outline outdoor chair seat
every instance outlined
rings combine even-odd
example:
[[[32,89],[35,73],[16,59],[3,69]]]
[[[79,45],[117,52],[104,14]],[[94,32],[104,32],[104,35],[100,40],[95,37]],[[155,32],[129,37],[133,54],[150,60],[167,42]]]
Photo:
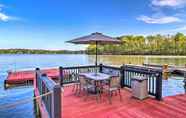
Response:
[[[82,91],[86,94],[86,96],[84,100],[86,101],[88,97],[88,96],[92,95],[96,96],[97,103],[99,101],[97,100],[101,98],[100,91],[99,87],[95,85],[93,81],[90,81],[83,76],[79,76],[80,85],[79,86],[79,96]],[[90,93],[94,90],[96,90],[94,94]]]
[[[113,93],[114,92],[118,92],[120,97],[120,102],[122,99],[121,91],[120,88],[121,90],[120,83],[120,77],[118,76],[119,77],[115,76],[113,77],[111,77],[109,81],[109,85],[105,86],[102,87],[102,91],[107,93],[108,95],[108,99],[110,104],[112,104],[111,98]]]
[[[75,94],[77,94],[79,88],[80,82],[78,77],[77,74],[73,73],[71,75],[72,82],[73,80],[73,86],[72,91],[75,91]]]
[[[88,84],[85,86],[82,87],[87,90],[88,89],[95,88],[95,86],[91,84]]]
[[[108,91],[111,91],[118,90],[118,87],[115,87],[103,86],[103,90],[104,89]]]

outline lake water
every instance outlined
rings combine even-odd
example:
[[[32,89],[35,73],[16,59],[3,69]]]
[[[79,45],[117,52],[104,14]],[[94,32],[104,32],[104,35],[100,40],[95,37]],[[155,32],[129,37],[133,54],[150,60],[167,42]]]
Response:
[[[68,66],[83,65],[90,64],[94,64],[95,58],[95,56],[89,55],[0,55],[0,114],[0,118],[35,118],[34,105],[33,100],[28,103],[19,105],[12,105],[17,101],[27,99],[31,99],[33,96],[33,90],[32,86],[28,87],[19,87],[6,90],[4,90],[4,80],[6,79],[8,70],[14,70],[32,68],[40,67],[41,68],[51,67]],[[169,64],[173,65],[184,66],[185,63],[186,65],[186,56],[131,56],[113,55],[115,56],[108,55],[98,56],[98,61],[104,63],[102,64],[114,65],[121,66],[119,65],[131,63],[134,64],[150,63],[163,64]],[[173,79],[167,80],[169,81],[164,81],[163,90],[163,95],[165,96],[172,95],[180,93],[184,93],[183,84],[183,78],[181,77],[173,77],[177,79],[177,80]],[[6,105],[4,104],[8,105],[11,104],[12,106],[8,108],[1,108],[1,106]]]

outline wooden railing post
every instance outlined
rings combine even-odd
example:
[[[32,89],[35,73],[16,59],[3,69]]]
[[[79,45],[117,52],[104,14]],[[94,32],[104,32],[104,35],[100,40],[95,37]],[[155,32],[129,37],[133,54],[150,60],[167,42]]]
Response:
[[[121,82],[121,86],[123,89],[124,85],[124,81],[125,77],[124,79],[125,75],[124,77],[124,71],[125,65],[124,65],[120,67],[120,72]]]
[[[61,86],[58,84],[54,86],[53,91],[53,104],[52,102],[53,107],[51,108],[53,108],[53,112],[51,113],[53,113],[52,118],[61,118],[62,113],[61,115],[62,111],[61,110]]]
[[[63,86],[63,67],[60,66],[59,69],[59,77],[60,81],[59,81],[61,86]]]
[[[35,79],[34,83],[35,87],[39,88],[38,87],[38,75],[39,77],[38,73],[40,72],[40,68],[36,68],[35,71]]]
[[[103,66],[102,62],[99,66],[99,71],[101,74],[103,70]]]
[[[184,78],[186,81],[186,71],[184,71]],[[185,65],[185,70],[186,68],[186,63]]]
[[[155,96],[157,100],[161,100],[162,98],[162,74],[161,73],[157,73],[156,76],[156,96]]]

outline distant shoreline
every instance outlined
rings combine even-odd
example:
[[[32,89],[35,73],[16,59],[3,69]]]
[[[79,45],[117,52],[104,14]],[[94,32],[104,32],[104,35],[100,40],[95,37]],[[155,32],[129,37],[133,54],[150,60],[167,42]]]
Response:
[[[95,55],[92,53],[87,53],[87,51],[85,50],[71,51],[73,50],[52,50],[36,49],[0,49],[0,54],[80,54]],[[136,53],[130,53],[126,52],[125,54],[117,53],[106,53],[102,52],[101,54],[99,53],[98,55],[124,55],[139,56],[186,56],[186,55],[182,55],[170,54],[163,54],[165,53],[157,54],[158,53],[154,54],[152,53],[144,54],[138,53],[140,54]]]
[[[51,50],[37,49],[0,49],[0,54],[85,54],[85,51],[83,50],[76,51],[68,50]]]

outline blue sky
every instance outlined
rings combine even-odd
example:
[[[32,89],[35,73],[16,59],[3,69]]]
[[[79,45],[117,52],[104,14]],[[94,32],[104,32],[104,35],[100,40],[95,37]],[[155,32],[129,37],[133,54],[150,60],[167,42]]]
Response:
[[[46,49],[84,49],[84,46],[80,45],[74,45],[65,43],[65,41],[70,40],[77,37],[89,34],[93,32],[101,32],[108,35],[113,36],[117,36],[131,34],[137,34],[144,35],[161,33],[162,34],[173,34],[177,32],[181,32],[186,33],[186,0],[0,0],[0,48],[23,48]]]

